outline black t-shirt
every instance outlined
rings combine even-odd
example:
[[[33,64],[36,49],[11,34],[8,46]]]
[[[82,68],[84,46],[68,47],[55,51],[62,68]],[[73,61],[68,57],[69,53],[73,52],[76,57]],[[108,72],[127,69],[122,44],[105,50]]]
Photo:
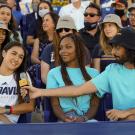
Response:
[[[114,57],[110,55],[106,55],[102,49],[101,49],[100,45],[97,44],[94,49],[92,55],[93,60],[95,58],[100,58],[100,68],[101,72],[105,70],[106,66],[107,66],[112,63],[115,63],[116,61]]]
[[[92,53],[92,52],[96,44],[98,44],[99,40],[100,33],[99,29],[97,32],[94,36],[90,34],[83,28],[84,29],[82,29],[79,31],[81,36],[84,41],[84,43],[88,49],[90,53],[91,55]]]

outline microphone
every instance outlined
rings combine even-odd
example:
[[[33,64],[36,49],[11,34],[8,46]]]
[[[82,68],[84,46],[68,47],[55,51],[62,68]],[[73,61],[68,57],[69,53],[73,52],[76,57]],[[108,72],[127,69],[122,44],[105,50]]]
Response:
[[[21,72],[23,73],[20,73],[20,78],[19,83],[20,87],[27,86],[29,85],[29,83],[27,75],[25,72]],[[24,96],[24,101],[25,103],[29,103],[30,102],[29,91],[27,89],[27,93],[25,97]]]

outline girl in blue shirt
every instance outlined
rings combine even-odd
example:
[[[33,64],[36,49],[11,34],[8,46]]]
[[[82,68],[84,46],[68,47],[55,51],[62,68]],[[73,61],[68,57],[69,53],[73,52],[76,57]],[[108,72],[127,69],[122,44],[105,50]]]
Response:
[[[60,66],[52,69],[48,74],[47,81],[47,88],[56,88],[71,85],[75,85],[77,86],[82,84],[86,81],[98,75],[98,71],[89,67],[85,67],[85,47],[80,37],[74,34],[75,35],[71,34],[64,36],[60,41],[58,50],[59,52]],[[57,116],[60,121],[67,122],[82,122],[90,120],[88,119],[93,119],[95,115],[98,108],[99,102],[98,98],[94,95],[89,94],[91,95],[86,95],[73,98],[67,98],[59,97],[61,98],[53,97],[51,99],[52,107],[56,116]]]

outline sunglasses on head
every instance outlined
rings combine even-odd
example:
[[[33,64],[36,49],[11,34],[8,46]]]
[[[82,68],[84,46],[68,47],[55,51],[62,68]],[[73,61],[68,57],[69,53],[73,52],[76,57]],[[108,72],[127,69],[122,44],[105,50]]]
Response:
[[[88,13],[84,13],[84,16],[87,17],[88,16],[93,17],[98,16],[98,14]]]
[[[72,29],[66,28],[59,28],[61,29],[57,29],[58,34],[59,33],[64,31],[63,30],[66,32],[68,32]]]

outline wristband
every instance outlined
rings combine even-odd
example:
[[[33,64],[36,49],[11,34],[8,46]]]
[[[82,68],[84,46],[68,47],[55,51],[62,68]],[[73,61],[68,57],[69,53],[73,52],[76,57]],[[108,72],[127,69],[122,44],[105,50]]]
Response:
[[[10,113],[10,106],[6,105],[5,108],[5,114],[9,115]]]
[[[14,113],[13,112],[13,106],[10,106],[10,114]]]

